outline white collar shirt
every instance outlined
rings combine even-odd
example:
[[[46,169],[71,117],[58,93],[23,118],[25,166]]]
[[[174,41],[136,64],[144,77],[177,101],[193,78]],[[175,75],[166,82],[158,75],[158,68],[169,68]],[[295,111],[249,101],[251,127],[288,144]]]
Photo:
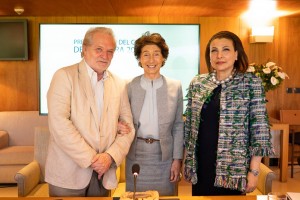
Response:
[[[98,76],[96,72],[85,62],[87,68],[88,74],[91,80],[91,83],[94,94],[94,98],[97,106],[98,115],[99,119],[99,122],[101,118],[101,114],[103,110],[104,88],[104,81],[107,79],[108,75],[108,74],[105,70],[103,73],[103,77],[102,79],[98,81]]]
[[[146,90],[146,93],[143,105],[141,112],[139,121],[140,123],[140,127],[138,133],[139,137],[159,139],[158,115],[157,106],[157,96],[156,90],[161,87],[162,87],[163,83],[163,80],[161,75],[160,78],[153,80],[148,79],[143,76],[142,75],[140,85],[141,83],[142,88]]]

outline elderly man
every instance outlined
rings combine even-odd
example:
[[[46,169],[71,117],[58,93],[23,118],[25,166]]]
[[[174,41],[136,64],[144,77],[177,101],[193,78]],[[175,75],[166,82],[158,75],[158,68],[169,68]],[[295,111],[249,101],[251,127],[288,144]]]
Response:
[[[46,180],[49,184],[49,192],[50,196],[108,196],[108,190],[116,187],[117,183],[115,171],[117,166],[121,164],[127,153],[134,137],[134,131],[131,112],[126,89],[126,83],[107,70],[113,57],[116,46],[115,38],[111,29],[103,27],[96,27],[88,30],[83,41],[82,50],[82,59],[80,63],[59,69],[54,75],[47,95],[49,128],[51,134],[49,143],[48,154],[46,164]]]

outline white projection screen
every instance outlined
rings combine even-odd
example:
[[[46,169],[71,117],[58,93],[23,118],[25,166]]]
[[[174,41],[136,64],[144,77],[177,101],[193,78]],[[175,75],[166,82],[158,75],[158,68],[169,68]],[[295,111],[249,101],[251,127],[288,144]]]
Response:
[[[111,64],[108,69],[120,77],[129,80],[143,73],[143,69],[138,66],[138,62],[134,56],[133,50],[135,40],[148,31],[151,33],[160,33],[165,40],[169,47],[169,56],[165,65],[161,70],[161,74],[171,78],[181,80],[184,98],[187,92],[188,85],[193,77],[199,73],[200,53],[200,24],[40,24],[39,28],[40,32],[39,61],[39,83],[40,88],[39,95],[40,115],[47,115],[47,100],[46,96],[53,74],[60,68],[74,64],[81,61],[81,51],[82,41],[87,30],[92,27],[103,26],[112,28],[116,37],[117,47]],[[184,100],[184,109],[186,103]]]

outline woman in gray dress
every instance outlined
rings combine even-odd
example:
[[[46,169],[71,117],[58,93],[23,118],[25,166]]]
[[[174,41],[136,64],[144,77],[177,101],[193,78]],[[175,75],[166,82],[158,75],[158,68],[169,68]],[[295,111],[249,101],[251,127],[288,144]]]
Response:
[[[144,70],[144,74],[134,78],[128,85],[128,94],[132,111],[135,129],[135,139],[132,144],[126,159],[126,191],[134,191],[134,179],[132,173],[132,167],[136,162],[140,167],[140,172],[137,178],[137,184],[136,191],[157,190],[161,196],[177,195],[176,182],[180,180],[180,174],[183,155],[183,121],[182,117],[183,111],[183,99],[181,82],[177,80],[173,80],[160,74],[160,68],[164,65],[169,53],[169,49],[163,37],[160,34],[147,32],[135,41],[134,53],[140,65]]]

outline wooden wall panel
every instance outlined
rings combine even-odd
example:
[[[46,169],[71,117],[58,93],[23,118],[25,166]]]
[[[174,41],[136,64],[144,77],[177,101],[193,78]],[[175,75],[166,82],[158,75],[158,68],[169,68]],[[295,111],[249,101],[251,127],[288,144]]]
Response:
[[[133,23],[142,24],[147,23],[145,24],[150,23],[159,23],[158,21],[158,17],[144,17],[138,16],[140,17],[118,17],[118,19],[117,23],[122,24],[129,24]]]
[[[278,48],[279,40],[278,42],[279,35],[278,24],[278,20],[274,20],[273,24],[274,24],[275,28],[274,33],[274,39],[272,43],[250,43],[248,37],[249,48],[248,55],[249,59],[249,63],[253,63],[260,64],[270,61],[274,62],[281,66],[281,65],[278,58]],[[281,94],[277,90],[273,91],[270,91],[266,94],[267,102],[268,100],[267,107],[270,116],[273,118],[279,119],[279,112],[277,112],[278,108],[279,108],[278,104],[273,101],[273,99],[276,99],[276,96]],[[251,30],[249,28],[249,36]],[[277,99],[280,97],[279,95]]]
[[[200,73],[207,73],[208,71],[206,66],[205,57],[205,50],[208,42],[211,37],[216,33],[224,30],[231,31],[239,35],[239,18],[219,17],[200,17],[199,22],[201,30],[200,35]]]
[[[270,116],[275,118],[279,118],[279,111],[281,108],[288,109],[300,109],[299,100],[300,94],[285,94],[285,87],[300,87],[300,79],[296,78],[300,76],[298,68],[300,61],[300,18],[282,18],[275,21],[275,34],[273,43],[257,44],[249,44],[249,29],[242,19],[233,17],[151,17],[117,17],[113,16],[109,17],[93,16],[95,17],[84,16],[70,17],[28,17],[29,23],[29,61],[0,61],[0,111],[29,110],[39,110],[38,102],[39,82],[39,60],[38,56],[39,46],[39,23],[101,23],[105,24],[112,23],[165,23],[200,24],[200,73],[207,73],[205,60],[204,56],[206,45],[211,36],[217,32],[223,30],[228,30],[237,34],[241,39],[243,43],[250,62],[262,63],[271,60],[275,62],[287,72],[291,78],[283,83],[283,85],[277,90],[268,92],[267,97],[269,101],[267,105]]]
[[[300,18],[281,18],[279,21],[280,36],[279,40],[278,53],[278,59],[280,64],[287,73],[291,79],[286,80],[283,85],[280,89],[280,96],[281,96],[279,104],[281,109],[300,109],[300,93],[296,93],[288,94],[285,92],[286,88],[300,88],[300,72],[299,68],[300,58]]]
[[[28,30],[29,38],[28,36],[29,56],[29,61],[0,61],[0,111],[23,110],[38,110],[38,95],[37,91],[38,87],[37,71],[36,58],[37,51],[35,47],[35,25],[34,18],[28,18]]]

